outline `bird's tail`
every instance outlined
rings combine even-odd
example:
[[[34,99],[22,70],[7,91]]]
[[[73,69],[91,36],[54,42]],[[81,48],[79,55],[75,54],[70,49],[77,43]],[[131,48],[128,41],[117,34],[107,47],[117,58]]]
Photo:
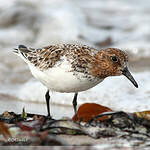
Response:
[[[22,57],[23,56],[25,60],[27,57],[27,53],[31,52],[31,50],[29,50],[26,46],[22,45],[19,45],[17,49],[16,47],[13,51],[14,53]]]
[[[13,52],[17,54],[22,53],[27,53],[32,51],[30,50],[25,46],[23,45],[19,45],[17,49],[16,47]]]

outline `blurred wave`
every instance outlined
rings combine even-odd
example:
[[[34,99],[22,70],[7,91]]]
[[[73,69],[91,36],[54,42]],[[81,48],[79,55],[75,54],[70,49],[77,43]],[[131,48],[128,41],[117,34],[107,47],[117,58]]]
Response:
[[[20,44],[25,44],[31,47],[40,47],[57,43],[74,43],[87,44],[95,47],[99,49],[107,47],[117,47],[127,51],[130,57],[130,63],[134,64],[131,68],[137,72],[135,76],[140,84],[140,88],[138,90],[133,87],[121,77],[111,79],[111,77],[96,87],[84,93],[79,96],[79,103],[88,102],[95,102],[110,106],[115,109],[115,108],[132,110],[133,109],[144,109],[148,107],[150,95],[149,87],[150,81],[150,49],[150,0],[119,0],[94,0],[90,1],[84,0],[38,0],[34,1],[30,0],[0,0],[0,50],[1,48],[0,57],[0,93],[6,93],[15,96],[20,99],[26,101],[35,101],[44,102],[44,92],[47,90],[37,81],[32,79],[32,76],[29,71],[27,65],[19,58],[12,53],[13,48]],[[73,94],[64,94],[54,93],[54,103],[71,105],[72,98]],[[132,99],[133,105],[130,105]],[[140,67],[145,69],[139,69]]]

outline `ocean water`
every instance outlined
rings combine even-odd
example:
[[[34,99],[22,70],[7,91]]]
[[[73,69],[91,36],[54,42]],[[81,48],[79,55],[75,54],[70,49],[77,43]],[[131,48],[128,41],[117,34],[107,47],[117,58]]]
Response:
[[[146,0],[119,0],[94,0],[90,1],[84,0],[46,0],[42,1],[38,0],[34,1],[30,0],[0,0],[0,81],[0,95],[4,95],[11,96],[19,101],[23,103],[21,106],[17,103],[12,103],[12,105],[19,105],[18,107],[22,107],[25,102],[29,104],[32,102],[42,106],[45,102],[44,97],[46,89],[42,84],[33,78],[26,64],[18,57],[12,53],[13,48],[15,48],[20,44],[24,44],[31,47],[40,47],[57,43],[73,43],[86,44],[94,47],[98,49],[109,47],[117,47],[121,49],[126,50],[129,55],[129,63],[130,69],[134,77],[138,81],[139,87],[137,90],[124,76],[116,77],[111,77],[107,78],[97,86],[87,91],[79,93],[78,104],[80,105],[86,102],[93,102],[107,106],[115,110],[122,110],[131,112],[135,111],[150,110],[150,1]],[[53,92],[51,93],[52,103],[64,106],[71,106],[72,104],[73,94],[65,94]],[[5,105],[7,106],[7,100],[5,97]],[[1,107],[4,103],[0,101]],[[37,106],[33,105],[35,111]],[[8,99],[8,106],[10,102]],[[1,97],[2,101],[4,98]]]

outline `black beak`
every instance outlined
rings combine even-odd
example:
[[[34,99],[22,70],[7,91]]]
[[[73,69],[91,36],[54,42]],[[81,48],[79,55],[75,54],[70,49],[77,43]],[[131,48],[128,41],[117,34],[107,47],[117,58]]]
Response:
[[[136,88],[138,88],[138,84],[137,83],[129,71],[127,67],[126,67],[122,70],[122,74],[128,78],[133,84]]]

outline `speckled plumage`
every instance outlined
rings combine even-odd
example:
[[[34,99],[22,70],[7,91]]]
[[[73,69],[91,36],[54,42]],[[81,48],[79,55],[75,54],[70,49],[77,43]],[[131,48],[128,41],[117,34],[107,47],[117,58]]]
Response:
[[[106,52],[102,50],[98,52],[97,50],[91,47],[85,45],[65,44],[61,44],[59,45],[51,45],[40,49],[26,48],[27,47],[19,49],[21,53],[25,58],[27,60],[42,71],[46,70],[53,67],[53,66],[58,65],[62,62],[65,56],[68,62],[69,61],[71,65],[72,69],[71,71],[74,71],[74,75],[75,74],[77,74],[75,72],[78,72],[84,73],[90,75],[92,74],[93,75],[90,71],[91,68],[94,68],[93,69],[97,67],[97,64],[101,64],[101,72],[106,72],[106,70],[106,66],[110,64],[106,63],[104,63],[105,59],[102,55],[102,54]],[[125,59],[125,61],[129,61],[128,60],[126,53],[118,49],[117,48],[117,53],[116,53],[116,49],[112,48],[108,48],[107,51],[108,56],[112,54],[112,51],[117,54],[118,54],[121,60]],[[102,68],[102,67],[105,67],[105,68]],[[106,73],[102,73],[104,74],[106,74]]]
[[[94,48],[85,45],[67,44],[58,44],[56,45],[51,45],[46,47],[35,49],[26,47],[22,45],[18,48],[16,52],[27,62],[33,75],[41,81],[45,85],[51,90],[62,92],[66,92],[83,91],[88,89],[94,86],[100,82],[105,78],[109,76],[114,76],[121,75],[123,68],[127,67],[128,58],[127,54],[123,51],[116,48],[112,48],[102,49],[98,51]],[[68,82],[68,88],[64,87],[60,88],[61,86],[53,88],[54,84],[55,83],[51,81],[53,77],[54,82],[55,81],[64,84]],[[73,77],[69,80],[62,78],[63,75],[67,77],[69,75]],[[117,62],[113,62],[111,58],[114,56],[117,57]],[[76,85],[72,84],[71,80],[74,80],[76,83]],[[84,87],[80,86],[84,82]],[[47,80],[45,82],[44,76]],[[77,88],[70,88],[74,86]],[[54,73],[55,75],[57,77],[54,77]],[[59,75],[56,73],[59,72]],[[79,82],[76,81],[79,80]]]
[[[66,58],[67,56],[67,60],[71,62],[74,67],[76,63],[80,63],[82,68],[82,65],[84,68],[84,65],[88,60],[89,59],[96,53],[96,49],[88,47],[89,46],[84,45],[80,46],[81,45],[67,44],[61,44],[59,45],[52,45],[38,49],[28,48],[25,52],[25,48],[22,48],[20,50],[24,55],[25,58],[30,62],[40,69],[42,71],[52,67],[59,61],[61,61],[61,57],[65,56]],[[23,51],[21,50],[23,49]]]
[[[114,76],[125,75],[137,88],[138,86],[136,82],[130,73],[127,68],[128,57],[125,52],[116,48],[112,48],[102,49],[98,51],[94,48],[85,45],[65,44],[60,44],[56,45],[52,45],[45,47],[37,49],[29,48],[23,45],[19,45],[18,49],[15,49],[15,53],[22,57],[29,67],[34,77],[41,81],[48,89],[53,91],[70,93],[71,92],[76,93],[75,96],[79,92],[87,90],[95,86],[109,76]],[[74,105],[74,109],[76,113],[76,105]],[[76,100],[74,100],[74,104],[76,104]],[[50,115],[49,110],[48,113]],[[48,102],[47,105],[48,107]]]

